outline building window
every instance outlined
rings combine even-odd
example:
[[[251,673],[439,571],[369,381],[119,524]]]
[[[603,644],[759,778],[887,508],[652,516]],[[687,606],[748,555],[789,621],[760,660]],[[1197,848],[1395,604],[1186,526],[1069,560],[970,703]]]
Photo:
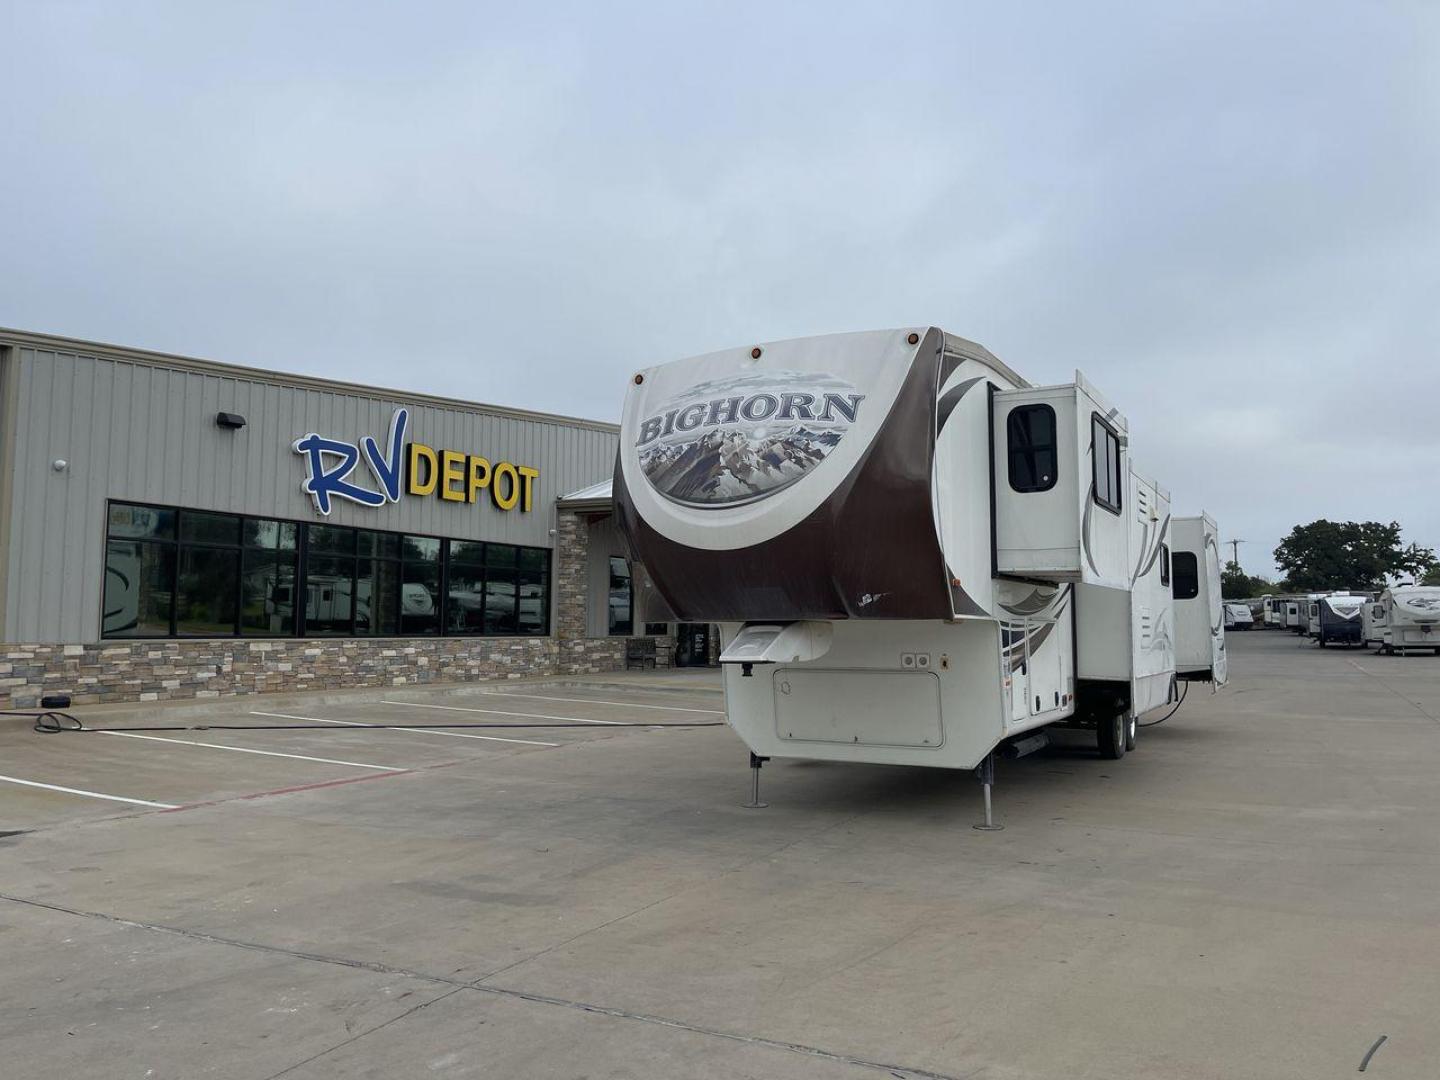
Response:
[[[544,634],[548,628],[549,568],[549,552],[543,549],[519,547],[516,578],[517,606],[517,632],[523,635]]]
[[[1096,503],[1105,508],[1118,514],[1122,507],[1122,490],[1121,449],[1118,433],[1099,416],[1095,414],[1092,418],[1093,496]]]
[[[1199,582],[1198,561],[1196,553],[1183,551],[1173,553],[1172,562],[1173,597],[1177,600],[1187,600],[1199,596]]]
[[[666,636],[669,632],[669,624],[664,622],[653,623],[648,621],[645,625],[644,632],[646,636]]]
[[[1011,410],[1007,419],[1008,475],[1011,489],[1022,493],[1046,491],[1055,486],[1058,468],[1058,446],[1055,410],[1048,404],[1021,405]]]
[[[629,636],[633,633],[632,594],[632,582],[629,564],[624,558],[610,557],[609,563],[608,618],[608,631],[609,635]]]
[[[295,632],[295,593],[298,530],[295,524],[269,520],[244,519],[241,529],[241,558],[240,633],[249,636],[293,636]]]
[[[112,540],[107,543],[102,634],[106,637],[161,637],[170,636],[175,568],[175,549],[173,544]]]
[[[401,538],[400,594],[399,609],[400,632],[402,636],[428,636],[441,634],[441,542],[438,538],[410,536]],[[480,631],[466,630],[470,635]]]
[[[1170,585],[1171,581],[1171,554],[1168,545],[1162,544],[1160,556],[1161,564],[1160,569],[1162,586]]]
[[[544,635],[548,633],[549,550],[492,544],[157,507],[111,503],[108,512],[102,637],[314,636]]]
[[[362,530],[357,533],[357,552],[355,592],[355,636],[391,636],[399,633],[401,595],[400,591],[402,538],[399,534]]]

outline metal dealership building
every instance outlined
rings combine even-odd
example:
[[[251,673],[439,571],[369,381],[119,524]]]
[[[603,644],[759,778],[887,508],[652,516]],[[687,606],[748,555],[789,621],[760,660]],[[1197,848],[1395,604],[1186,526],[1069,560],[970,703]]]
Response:
[[[708,661],[708,628],[678,626],[615,530],[609,492],[619,435],[617,425],[456,401],[0,328],[0,708],[33,706],[44,693],[68,692],[78,704],[602,671],[653,649],[657,664]]]

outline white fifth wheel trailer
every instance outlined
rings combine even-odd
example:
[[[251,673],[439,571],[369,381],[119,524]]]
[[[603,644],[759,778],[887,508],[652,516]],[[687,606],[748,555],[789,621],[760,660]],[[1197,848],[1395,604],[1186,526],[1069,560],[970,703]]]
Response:
[[[1221,686],[1227,681],[1228,675],[1217,524],[1207,514],[1194,517],[1177,517],[1172,520],[1171,559],[1171,585],[1175,603],[1176,649],[1176,671],[1179,679],[1189,681],[1209,681]]]
[[[1385,589],[1377,603],[1380,609],[1379,616],[1373,619],[1378,634],[1380,649],[1387,654],[1418,649],[1432,650],[1440,656],[1440,586],[1397,586]]]
[[[614,490],[617,514],[629,544],[680,621],[720,623],[727,719],[752,752],[752,765],[772,756],[969,769],[987,760],[997,746],[1055,723],[1091,728],[1103,755],[1119,759],[1135,742],[1136,716],[1174,700],[1174,612],[1163,551],[1170,524],[1169,493],[1131,469],[1126,419],[1080,375],[1063,386],[1033,387],[983,347],[931,327],[816,337],[737,348],[650,368],[634,374],[625,402]]]

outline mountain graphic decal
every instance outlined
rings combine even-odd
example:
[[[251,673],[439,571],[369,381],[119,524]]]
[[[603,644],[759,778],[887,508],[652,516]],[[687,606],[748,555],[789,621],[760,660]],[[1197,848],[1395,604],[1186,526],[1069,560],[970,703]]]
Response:
[[[731,507],[767,497],[802,479],[828,457],[857,418],[864,395],[854,393],[853,385],[832,375],[786,371],[768,371],[698,384],[660,407],[642,423],[636,447],[638,462],[651,486],[665,498],[689,506],[705,508]]]

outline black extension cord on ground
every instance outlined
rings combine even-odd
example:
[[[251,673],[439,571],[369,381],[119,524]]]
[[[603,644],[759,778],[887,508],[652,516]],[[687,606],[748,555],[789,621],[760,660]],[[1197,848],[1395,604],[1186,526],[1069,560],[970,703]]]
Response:
[[[111,727],[88,727],[79,718],[58,709],[40,712],[24,711],[4,712],[0,714],[34,718],[34,731],[46,734],[75,732],[80,733],[180,731],[202,731],[213,730],[238,731],[294,730],[336,732],[343,730],[370,729],[416,730],[453,729],[560,729],[595,730],[594,726],[577,723],[532,723],[480,722],[417,724],[383,723],[343,723],[333,726],[323,726],[315,724],[184,724]],[[636,722],[612,722],[604,724],[604,728],[705,728],[725,726],[725,721],[656,723]]]

